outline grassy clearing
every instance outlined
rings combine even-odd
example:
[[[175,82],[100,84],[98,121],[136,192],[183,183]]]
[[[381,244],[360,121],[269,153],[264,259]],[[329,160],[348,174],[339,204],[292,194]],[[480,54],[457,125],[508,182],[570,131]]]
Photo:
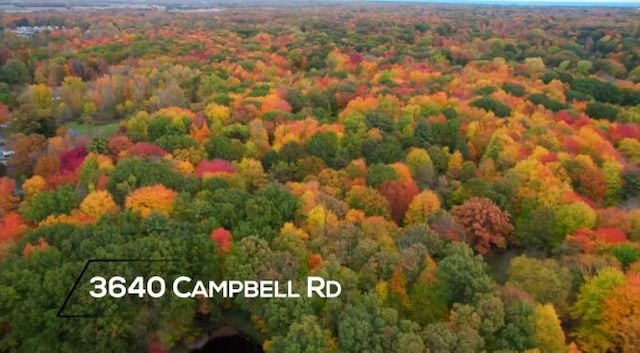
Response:
[[[66,127],[78,134],[84,135],[97,136],[108,136],[112,134],[118,130],[120,126],[120,121],[111,123],[98,125],[89,125],[76,122],[67,123]]]

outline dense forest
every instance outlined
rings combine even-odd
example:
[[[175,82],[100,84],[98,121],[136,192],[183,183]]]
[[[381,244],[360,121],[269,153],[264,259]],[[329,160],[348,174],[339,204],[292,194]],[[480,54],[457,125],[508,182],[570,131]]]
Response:
[[[216,12],[112,11],[0,13],[0,133],[3,163],[0,169],[0,352],[24,353],[55,352],[193,352],[213,329],[231,325],[268,353],[303,353],[640,352],[640,22],[634,9],[490,7],[386,4],[277,8],[230,9]],[[340,281],[343,293],[336,299],[152,298],[94,299],[87,294],[91,275],[186,275],[203,279],[269,279],[303,284],[308,275]],[[78,289],[69,293],[89,258],[168,259],[172,262],[95,264],[88,268]],[[62,304],[70,293],[63,314],[93,317],[60,317]]]

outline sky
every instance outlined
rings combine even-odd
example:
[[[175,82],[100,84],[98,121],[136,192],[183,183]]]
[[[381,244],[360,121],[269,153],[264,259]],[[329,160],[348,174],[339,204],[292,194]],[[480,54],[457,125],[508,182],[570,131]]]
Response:
[[[398,2],[429,3],[440,3],[463,4],[485,4],[489,5],[493,4],[504,5],[558,5],[581,6],[591,6],[595,5],[604,6],[631,6],[640,8],[640,0],[368,0],[371,1]]]
[[[603,4],[636,4],[640,5],[640,0],[522,0],[524,1],[518,0],[379,0],[382,1],[390,1],[413,2],[439,2],[462,3],[510,3],[514,4],[523,3],[573,3],[590,4],[594,3]]]
[[[577,5],[588,6],[596,5],[605,6],[628,6],[640,8],[640,0],[327,0],[331,2],[351,2],[358,1],[365,2],[369,1],[376,2],[401,2],[424,3],[439,3],[466,4],[527,5],[560,5],[579,6]],[[215,0],[131,0],[132,3],[139,3],[143,2],[154,3],[173,3],[178,4],[182,3],[189,4],[209,4],[213,2],[218,2]],[[90,3],[94,0],[50,0],[46,1],[38,0],[15,0],[15,2],[24,4],[49,2],[54,3],[64,2],[79,3],[86,2]],[[127,2],[127,0],[103,0],[99,2],[116,2],[118,3]],[[235,0],[239,3],[247,1],[255,2],[259,2],[262,0]],[[296,3],[304,3],[306,0],[295,0]],[[323,0],[309,0],[307,1],[316,3]],[[290,2],[290,0],[277,0],[283,3]],[[221,0],[225,2],[233,3],[234,0]],[[266,0],[270,2],[275,0]]]

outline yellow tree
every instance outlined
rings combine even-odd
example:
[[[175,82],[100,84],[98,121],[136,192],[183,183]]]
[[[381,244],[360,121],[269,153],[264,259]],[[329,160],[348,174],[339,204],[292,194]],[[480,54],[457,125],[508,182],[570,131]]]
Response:
[[[87,85],[81,78],[73,76],[66,76],[60,88],[61,108],[69,118],[77,118],[82,112],[84,103],[84,96],[86,92]]]
[[[406,157],[406,163],[409,168],[414,179],[421,187],[423,187],[431,182],[435,175],[433,162],[426,150],[421,148],[412,148],[408,153]]]
[[[79,209],[83,212],[93,217],[98,218],[103,215],[108,214],[113,214],[117,212],[118,208],[110,193],[103,190],[90,192],[81,203]]]
[[[38,175],[34,175],[34,176],[26,180],[23,184],[22,188],[25,193],[26,197],[30,197],[35,195],[45,190],[47,186],[47,182],[42,176]]]
[[[238,170],[244,181],[246,186],[250,190],[255,191],[267,183],[267,177],[261,164],[258,160],[243,158],[242,160],[238,165]]]
[[[404,219],[405,224],[410,224],[420,222],[427,222],[428,218],[436,214],[440,209],[440,201],[437,195],[432,190],[425,190],[414,197],[409,206]]]
[[[230,118],[231,114],[230,110],[227,106],[221,105],[214,103],[212,103],[206,106],[205,115],[211,122],[216,124],[223,125],[227,123]]]
[[[547,304],[543,305],[537,305],[535,312],[535,317],[536,339],[541,353],[567,353],[569,349],[565,342],[565,336],[554,308],[552,304]]]
[[[640,141],[635,139],[627,138],[623,138],[619,144],[619,148],[620,152],[634,164],[637,166],[640,166]]]
[[[157,212],[166,215],[168,215],[172,208],[175,199],[178,193],[160,184],[144,187],[135,190],[128,195],[125,200],[125,207],[135,212],[139,212],[142,217],[147,217],[154,212]]]
[[[623,167],[622,165],[614,160],[606,160],[603,164],[602,168],[607,189],[606,193],[605,200],[607,204],[615,204],[619,202],[621,189],[622,189],[622,180],[621,176]]]
[[[451,156],[448,163],[447,174],[448,177],[454,179],[459,179],[461,175],[464,160],[462,155],[460,151],[456,150]]]

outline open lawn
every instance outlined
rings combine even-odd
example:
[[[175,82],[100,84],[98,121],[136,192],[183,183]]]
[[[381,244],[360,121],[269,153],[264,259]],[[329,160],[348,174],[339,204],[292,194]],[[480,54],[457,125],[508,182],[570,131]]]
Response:
[[[68,123],[67,122],[66,127],[73,131],[74,133],[82,135],[99,136],[107,136],[117,131],[120,126],[120,121],[111,123],[98,125],[89,125],[76,122]]]

